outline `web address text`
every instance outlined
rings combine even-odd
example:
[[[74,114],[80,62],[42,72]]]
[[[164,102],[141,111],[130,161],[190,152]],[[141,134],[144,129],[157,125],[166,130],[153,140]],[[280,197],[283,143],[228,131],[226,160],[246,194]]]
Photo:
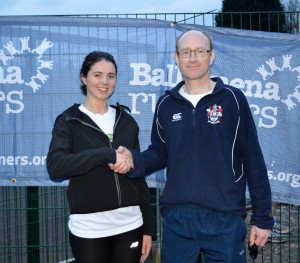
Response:
[[[0,165],[15,166],[19,165],[24,166],[36,166],[45,165],[46,163],[46,157],[48,156],[34,156],[31,158],[27,156],[0,156]]]
[[[273,171],[269,170],[268,172],[268,176],[269,180],[277,181],[281,183],[287,183],[293,188],[298,188],[300,185],[300,175],[291,173],[280,172],[276,173]]]

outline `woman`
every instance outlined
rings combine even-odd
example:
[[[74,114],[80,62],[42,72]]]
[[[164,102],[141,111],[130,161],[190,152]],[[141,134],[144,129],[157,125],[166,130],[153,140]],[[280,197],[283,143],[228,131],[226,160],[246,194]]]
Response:
[[[139,142],[138,138],[139,128],[134,119],[125,111],[125,107],[118,104],[114,106],[108,106],[108,99],[114,91],[117,78],[117,66],[112,54],[95,51],[87,55],[82,65],[80,74],[82,83],[81,89],[86,98],[83,104],[75,104],[58,116],[55,122],[52,133],[52,137],[47,158],[47,168],[51,179],[69,179],[68,198],[70,213],[68,226],[69,230],[70,243],[76,263],[118,263],[122,262],[131,263],[145,262],[149,254],[152,244],[152,236],[154,232],[154,222],[151,210],[148,188],[144,180],[127,179],[124,175],[115,174],[108,166],[109,163],[124,162],[115,150],[121,145],[139,150]]]

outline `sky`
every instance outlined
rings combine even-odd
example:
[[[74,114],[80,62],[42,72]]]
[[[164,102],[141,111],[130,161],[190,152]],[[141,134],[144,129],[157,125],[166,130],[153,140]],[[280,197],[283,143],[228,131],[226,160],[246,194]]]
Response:
[[[133,14],[156,13],[203,13],[212,11],[217,12],[222,8],[222,0],[5,0],[1,0],[0,5],[0,16],[17,15],[63,15],[108,14]]]

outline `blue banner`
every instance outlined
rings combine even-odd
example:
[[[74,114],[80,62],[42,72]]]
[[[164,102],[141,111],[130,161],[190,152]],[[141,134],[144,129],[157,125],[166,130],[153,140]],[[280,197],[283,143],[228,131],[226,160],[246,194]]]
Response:
[[[266,163],[274,200],[292,204],[300,205],[300,171],[299,167],[300,147],[299,132],[300,124],[300,35],[295,35],[220,28],[175,23],[151,19],[87,18],[34,16],[36,17],[0,17],[0,143],[0,186],[48,186],[67,185],[68,181],[57,183],[49,179],[45,164],[52,129],[56,116],[74,103],[82,103],[85,99],[80,90],[79,71],[85,56],[94,49],[113,53],[118,65],[118,80],[116,90],[110,100],[111,104],[118,102],[131,108],[132,114],[141,127],[140,138],[142,150],[146,149],[149,143],[153,113],[157,99],[167,89],[173,88],[182,78],[174,60],[174,55],[176,36],[189,29],[197,29],[210,32],[216,53],[216,59],[212,68],[212,75],[221,77],[223,81],[240,89],[245,93],[253,113]],[[164,170],[147,177],[149,187],[163,187],[165,178]]]

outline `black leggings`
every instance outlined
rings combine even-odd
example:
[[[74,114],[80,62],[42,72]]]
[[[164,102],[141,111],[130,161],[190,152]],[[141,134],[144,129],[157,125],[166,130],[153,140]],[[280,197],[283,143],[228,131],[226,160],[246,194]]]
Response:
[[[140,263],[143,236],[142,226],[140,228],[124,233],[117,235],[101,238],[83,238],[76,236],[69,232],[70,243],[74,258],[76,263]]]

